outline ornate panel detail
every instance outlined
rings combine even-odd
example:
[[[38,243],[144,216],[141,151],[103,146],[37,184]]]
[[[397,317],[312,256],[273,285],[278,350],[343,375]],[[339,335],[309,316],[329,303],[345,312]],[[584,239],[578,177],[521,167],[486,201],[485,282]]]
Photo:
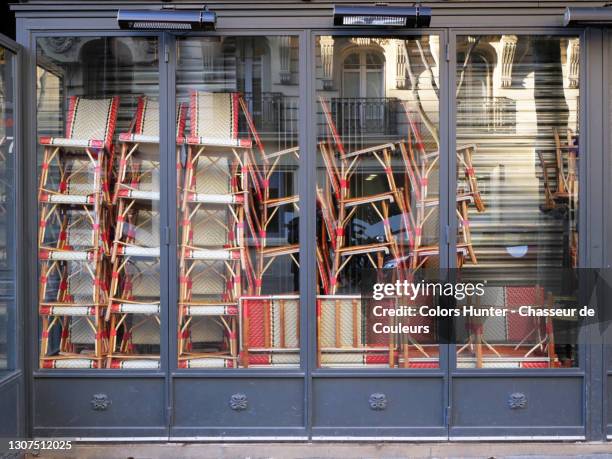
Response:
[[[387,406],[388,402],[386,394],[382,393],[372,393],[369,398],[369,405],[372,410],[379,411],[385,410]]]
[[[107,394],[100,393],[98,394],[94,394],[90,402],[92,410],[97,411],[104,411],[108,409],[112,403]]]
[[[510,394],[507,402],[510,409],[523,409],[527,407],[527,396],[523,393],[517,392]]]
[[[235,393],[230,397],[229,404],[231,409],[237,411],[245,411],[248,407],[248,399],[245,393]]]

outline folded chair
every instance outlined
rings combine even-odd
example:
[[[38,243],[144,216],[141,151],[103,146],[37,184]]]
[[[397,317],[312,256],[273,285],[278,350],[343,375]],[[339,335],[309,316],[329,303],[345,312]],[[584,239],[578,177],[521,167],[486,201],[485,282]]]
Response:
[[[458,361],[460,355],[468,350],[474,354],[475,364],[475,368],[483,368],[484,359],[484,348],[488,349],[492,354],[498,358],[502,357],[495,347],[487,340],[487,330],[497,318],[491,318],[471,317],[465,319],[466,330],[469,334],[465,344],[457,350]],[[486,286],[483,296],[476,296],[473,302],[474,308],[489,307],[505,308],[506,302],[505,287],[492,287]],[[505,333],[503,333],[502,341],[506,340]],[[473,303],[471,297],[467,302],[469,304]],[[466,361],[471,359],[467,358]]]
[[[292,263],[299,269],[299,244],[269,245],[268,235],[269,227],[274,218],[282,214],[282,209],[290,208],[294,213],[299,214],[299,196],[296,194],[285,196],[271,197],[270,184],[273,176],[279,173],[278,169],[281,160],[293,158],[299,162],[299,147],[294,147],[276,152],[265,156],[262,166],[263,171],[262,192],[262,199],[257,214],[256,223],[259,237],[256,241],[257,255],[255,282],[255,295],[261,295],[264,275],[277,258],[283,256],[289,257]],[[256,133],[254,125],[251,130]]]
[[[138,98],[137,108],[128,131],[119,135],[120,148],[118,168],[113,197],[113,202],[116,203],[119,198],[130,199],[146,199],[159,202],[159,173],[160,157],[159,144],[160,140],[159,129],[159,103],[143,95]],[[186,107],[183,103],[177,106],[176,121],[177,149],[183,139],[186,119]]]
[[[74,96],[69,99],[65,137],[40,137],[39,142],[44,147],[39,184],[39,253],[40,267],[39,310],[41,317],[41,339],[40,366],[50,368],[101,367],[107,351],[107,339],[105,325],[101,317],[107,304],[108,282],[109,220],[108,216],[109,190],[109,166],[112,162],[113,147],[112,143],[119,101],[118,97],[97,99]],[[59,353],[53,355],[50,347],[51,333],[60,333]]]
[[[421,266],[432,256],[437,256],[439,252],[438,246],[423,246],[421,240],[423,233],[423,228],[434,216],[439,207],[439,198],[429,196],[429,184],[433,172],[438,167],[439,151],[427,152],[419,127],[407,102],[402,102],[403,107],[410,126],[408,141],[400,142],[399,146],[407,177],[411,186],[411,195],[405,194],[406,206],[412,210],[408,215],[408,222],[411,227],[408,231],[411,256],[411,266],[414,270]],[[479,212],[483,212],[485,208],[478,185],[472,161],[472,156],[476,145],[467,145],[457,147],[458,170],[463,170],[466,185],[463,191],[458,191],[456,198],[457,205],[456,213],[463,241],[456,243],[458,266],[462,265],[465,255],[469,255],[470,261],[476,265],[477,260],[471,239],[471,232],[468,211],[468,206],[473,203]],[[461,190],[460,182],[457,190]]]
[[[326,229],[332,250],[329,266],[329,284],[327,289],[330,294],[336,294],[340,273],[355,256],[365,256],[374,268],[383,268],[385,255],[392,254],[400,259],[399,249],[389,226],[389,209],[387,205],[389,201],[394,202],[402,213],[406,211],[401,194],[401,190],[397,187],[391,165],[393,152],[396,148],[392,142],[353,151],[346,150],[337,129],[327,102],[324,98],[320,96],[319,101],[324,117],[327,130],[327,139],[319,142],[319,153],[325,166],[327,183],[333,192],[333,197],[320,189],[316,192],[323,222]],[[347,245],[345,234],[346,228],[359,205],[368,205],[375,208],[383,223],[385,231],[385,241],[355,246]],[[381,165],[388,183],[388,192],[373,196],[350,197],[350,183],[363,159],[371,156]],[[324,238],[321,233],[319,243],[323,243]]]
[[[235,366],[237,358],[237,331],[238,299],[242,291],[241,261],[245,256],[243,247],[237,245],[237,241],[243,239],[237,224],[241,217],[241,211],[234,213],[225,204],[202,207],[199,203],[184,224],[183,235],[188,237],[181,248],[179,302],[179,359],[184,367],[218,367]],[[221,336],[213,342],[208,342],[205,335],[194,336],[194,325],[198,329],[214,327]],[[190,351],[194,342],[207,344],[212,350],[201,352]]]
[[[110,343],[107,364],[107,368],[124,369],[156,369],[160,367],[159,352],[161,329],[160,324],[159,311],[147,313],[143,312],[143,308],[132,309],[128,306],[123,306],[124,312],[113,314],[110,330]]]
[[[378,321],[384,325],[394,325],[397,321],[392,317],[374,317],[366,304],[362,306],[362,298],[357,295],[317,295],[317,362],[319,367],[341,367],[370,366],[416,368],[438,368],[438,358],[431,355],[414,339],[423,337],[397,333],[382,335],[373,331],[373,324]],[[397,305],[394,299],[375,303],[384,307],[393,308]],[[412,322],[433,325],[430,319],[413,318]],[[416,350],[416,356],[410,355],[411,349]]]
[[[538,156],[542,172],[544,187],[544,195],[545,199],[544,210],[551,210],[556,208],[561,205],[574,205],[577,196],[578,190],[577,170],[578,152],[577,138],[570,129],[567,129],[565,138],[562,138],[557,128],[553,128],[553,133],[555,148],[554,161],[550,161],[546,160],[543,152],[538,150]]]
[[[300,312],[298,295],[274,295],[272,296],[243,296],[240,300],[240,315],[241,319],[240,334],[241,338],[240,349],[240,361],[242,367],[294,367],[299,366],[300,358]]]
[[[468,337],[464,345],[457,347],[457,364],[459,368],[546,368],[559,366],[554,343],[554,331],[551,318],[526,317],[518,315],[518,307],[527,305],[537,308],[552,307],[552,294],[546,294],[541,286],[500,286],[498,287],[486,287],[484,296],[475,298],[475,307],[485,307],[492,306],[504,308],[507,312],[506,317],[471,318],[465,322]],[[464,355],[468,350],[472,355]]]
[[[103,316],[103,312],[106,305],[105,265],[103,260],[89,261],[55,260],[42,263],[39,290],[39,313],[41,320],[40,368],[101,368],[107,350],[107,336]],[[59,346],[56,353],[52,345],[52,335],[59,337]]]
[[[556,352],[553,320],[550,316],[546,317],[522,317],[517,314],[509,314],[508,331],[509,341],[518,342],[514,348],[515,351],[520,351],[521,362],[520,366],[526,368],[559,367],[559,360]],[[507,303],[509,309],[516,310],[521,306],[530,305],[537,309],[549,309],[553,307],[555,300],[552,292],[547,292],[541,285],[529,286],[506,287]]]

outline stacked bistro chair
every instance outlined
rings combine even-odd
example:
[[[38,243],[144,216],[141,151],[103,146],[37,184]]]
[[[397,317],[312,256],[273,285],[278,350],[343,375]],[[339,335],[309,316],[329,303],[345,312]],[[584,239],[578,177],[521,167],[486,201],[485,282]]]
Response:
[[[405,228],[407,211],[402,188],[397,186],[392,166],[396,145],[390,142],[353,151],[347,151],[337,129],[327,101],[322,96],[319,100],[325,122],[327,137],[319,143],[319,154],[324,164],[326,185],[316,190],[318,212],[321,223],[318,236],[317,261],[321,292],[317,300],[318,364],[322,366],[388,365],[396,360],[391,356],[396,351],[392,335],[387,341],[376,346],[370,345],[365,329],[367,315],[362,309],[360,297],[339,294],[343,273],[355,257],[362,257],[366,264],[375,269],[383,268],[386,259],[390,254],[394,260],[403,260],[403,248],[393,232],[390,218],[398,208]],[[383,168],[387,190],[374,194],[352,196],[351,182],[361,165],[371,158]],[[349,228],[360,208],[368,208],[380,220],[384,233],[384,240],[355,245],[348,237]]]
[[[120,151],[113,197],[115,212],[115,235],[111,251],[112,266],[110,288],[106,318],[109,323],[109,352],[107,362],[108,368],[159,368],[160,320],[160,253],[159,170],[160,164],[159,105],[157,101],[140,95],[129,131],[119,134]],[[185,123],[185,108],[180,104],[177,110],[177,137],[182,137]]]
[[[407,141],[400,142],[399,147],[406,172],[410,185],[410,195],[406,195],[407,206],[413,209],[409,214],[410,230],[409,228],[410,264],[412,269],[417,269],[421,267],[433,256],[439,256],[439,249],[438,245],[428,246],[422,244],[423,229],[433,217],[439,206],[439,201],[437,197],[430,198],[428,194],[431,175],[438,164],[439,152],[427,152],[416,119],[407,102],[402,102],[410,128]],[[478,212],[485,212],[485,206],[479,189],[472,158],[476,145],[464,145],[457,148],[456,153],[458,170],[462,172],[463,180],[459,180],[458,191],[456,195],[456,214],[461,236],[461,240],[456,244],[457,256],[457,264],[460,268],[467,257],[473,264],[477,264],[477,259],[472,243],[468,207],[470,203],[474,205]]]
[[[317,309],[319,325],[319,365],[364,365],[373,364],[410,367],[436,365],[435,361],[413,336],[390,336],[376,342],[372,334],[352,335],[352,342],[344,340],[342,332],[334,323],[353,323],[354,330],[360,330],[369,320],[365,310],[354,317],[355,299],[338,295],[343,272],[354,257],[361,256],[375,269],[394,267],[396,279],[408,279],[439,255],[439,244],[424,244],[424,236],[436,223],[439,198],[430,192],[430,181],[438,165],[439,151],[427,152],[415,115],[406,102],[402,103],[408,123],[408,134],[404,140],[367,147],[356,151],[346,151],[327,102],[322,96],[319,100],[326,127],[327,137],[319,143],[319,154],[325,169],[325,187],[318,187],[316,193],[319,222],[316,254],[320,292]],[[457,195],[457,213],[461,239],[457,244],[458,267],[468,258],[474,265],[478,261],[472,245],[468,208],[472,203],[480,213],[485,210],[472,161],[475,145],[468,145],[457,148],[457,160],[462,174]],[[383,235],[375,242],[354,246],[347,238],[347,230],[360,206],[367,206],[380,220]],[[383,172],[387,189],[369,195],[353,196],[351,182],[362,164],[367,167],[366,159],[379,165]],[[418,358],[408,357],[408,351],[412,345],[418,352]],[[398,185],[397,177],[401,174],[403,186]],[[325,331],[334,329],[335,337]],[[392,226],[391,219],[398,223]],[[351,320],[343,318],[348,314]]]
[[[108,295],[109,215],[110,194],[109,185],[109,167],[113,158],[113,138],[119,102],[118,97],[98,99],[74,96],[69,99],[65,137],[40,137],[39,141],[44,150],[41,168],[38,196],[39,206],[39,233],[38,237],[40,274],[39,311],[41,319],[40,366],[46,368],[98,368],[103,366],[108,348],[108,336],[103,317]],[[59,344],[52,335],[57,328],[59,335]]]
[[[262,295],[263,276],[278,257],[283,256],[289,257],[290,261],[299,269],[299,244],[295,243],[280,245],[270,245],[267,236],[269,226],[275,217],[280,214],[280,208],[292,207],[295,212],[299,212],[299,198],[297,194],[282,196],[272,197],[270,191],[270,184],[272,176],[279,173],[278,170],[280,161],[285,158],[293,158],[299,162],[299,146],[282,150],[267,155],[261,146],[263,163],[262,168],[262,197],[261,202],[255,223],[258,229],[259,238],[256,239],[257,251],[257,257],[255,281],[255,295]],[[249,121],[251,132],[256,132],[254,125]],[[245,105],[243,110],[248,113]]]
[[[546,160],[542,151],[538,151],[538,156],[542,172],[544,191],[544,201],[543,210],[549,211],[561,208],[567,209],[571,224],[569,237],[570,247],[570,259],[572,267],[578,267],[578,234],[576,225],[578,202],[578,136],[570,129],[566,129],[565,136],[561,136],[557,128],[553,128],[554,146],[555,144],[554,161]]]
[[[180,202],[181,226],[179,262],[180,274],[179,305],[179,367],[236,367],[238,363],[238,301],[241,294],[254,288],[253,264],[246,243],[246,230],[255,231],[251,187],[260,197],[262,180],[256,168],[251,137],[240,137],[238,132],[241,103],[239,94],[193,91],[190,100],[190,133],[186,138],[186,154]]]
[[[384,326],[396,325],[397,317],[374,317],[371,313],[371,309],[362,304],[362,298],[358,295],[337,295],[318,295],[316,304],[317,318],[316,324],[318,340],[317,351],[317,365],[321,367],[358,367],[362,366],[416,368],[438,368],[437,359],[428,352],[425,346],[420,344],[420,340],[427,340],[428,336],[391,333],[384,335],[373,332],[372,323],[379,322]],[[396,308],[398,304],[395,299],[390,298],[376,303],[386,309]],[[431,325],[431,321],[416,318],[411,321],[416,325],[427,323]],[[421,304],[427,304],[428,298],[420,298]],[[416,350],[416,354],[411,356],[410,345]]]
[[[323,222],[322,233],[319,238],[322,253],[328,253],[327,247],[331,248],[331,263],[319,268],[324,285],[328,286],[326,293],[333,295],[337,292],[341,273],[354,256],[365,256],[373,268],[382,268],[385,256],[393,252],[394,257],[399,258],[398,248],[389,226],[389,204],[395,202],[403,210],[401,195],[395,183],[391,166],[391,154],[395,149],[394,144],[388,143],[351,152],[347,152],[336,127],[327,101],[322,96],[319,100],[323,113],[328,133],[327,140],[319,142],[319,153],[325,165],[326,176],[329,186],[317,189],[318,204]],[[389,185],[389,191],[378,195],[354,197],[350,195],[350,182],[362,159],[371,155],[383,166]],[[347,227],[359,206],[372,206],[385,228],[386,241],[359,245],[350,245],[345,235]]]
[[[256,296],[243,296],[240,300],[240,339],[240,361],[243,367],[297,367],[300,361],[299,349],[300,326],[299,315],[299,295],[258,295]]]
[[[559,360],[556,353],[553,322],[551,317],[526,317],[518,314],[518,307],[527,305],[536,308],[549,308],[553,306],[553,295],[537,284],[528,286],[487,286],[483,295],[475,300],[474,307],[493,307],[506,309],[506,316],[481,318],[475,317],[465,319],[465,327],[467,334],[466,342],[457,349],[458,368],[542,368],[559,366]]]

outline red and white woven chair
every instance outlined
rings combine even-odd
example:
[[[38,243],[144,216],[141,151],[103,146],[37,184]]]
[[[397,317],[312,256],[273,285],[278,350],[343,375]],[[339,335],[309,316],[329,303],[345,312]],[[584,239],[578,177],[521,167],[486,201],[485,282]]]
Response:
[[[282,167],[297,167],[299,160],[299,147],[292,147],[265,156],[263,166],[262,199],[257,213],[258,217],[255,221],[258,236],[255,240],[257,248],[257,257],[255,281],[255,295],[261,295],[264,275],[280,256],[289,257],[290,262],[299,270],[299,244],[293,243],[279,243],[271,244],[268,233],[272,222],[286,211],[299,215],[299,194],[293,194],[271,197],[270,186],[273,177],[282,173],[279,169],[282,160],[286,160]]]
[[[382,268],[386,256],[393,254],[395,258],[400,258],[400,250],[389,225],[389,202],[394,202],[402,214],[406,211],[401,193],[396,183],[392,168],[392,154],[395,149],[394,143],[386,143],[361,149],[356,151],[347,151],[339,134],[327,101],[321,96],[319,100],[325,122],[327,136],[325,141],[319,142],[319,154],[325,166],[326,176],[326,186],[317,190],[319,206],[325,231],[320,232],[318,244],[322,247],[321,254],[326,254],[331,260],[327,265],[329,280],[323,290],[336,295],[342,271],[355,256],[365,256],[374,269]],[[359,245],[349,245],[346,236],[346,228],[350,223],[359,205],[367,205],[376,209],[375,212],[380,215],[384,228],[384,241]],[[379,163],[388,183],[388,191],[370,196],[351,196],[351,181],[356,175],[361,163],[368,158],[372,158]],[[320,272],[322,277],[325,270],[321,268]]]
[[[389,316],[375,317],[367,305],[362,304],[362,298],[357,295],[317,295],[317,362],[319,367],[361,367],[366,366],[416,368],[438,368],[439,364],[437,355],[427,351],[426,346],[439,346],[434,340],[424,346],[418,342],[427,340],[430,335],[395,333],[382,334],[374,329],[374,324],[379,323],[384,326],[396,324],[394,318]],[[413,318],[414,325],[429,325],[433,329],[433,321],[429,318]],[[386,307],[383,302],[376,302],[377,305],[390,308],[397,307],[392,299]],[[408,324],[405,319],[402,324]]]
[[[114,314],[111,329],[110,327],[109,349],[107,363],[107,368],[124,369],[156,369],[160,368],[159,351],[161,331],[159,313],[154,312],[147,314],[143,313],[141,308],[133,310],[127,305],[122,305],[124,312],[119,314]]]
[[[146,96],[139,96],[136,110],[129,131],[119,134],[120,150],[113,202],[116,203],[119,198],[130,199],[144,199],[154,201],[159,201],[159,171],[160,159],[159,144],[160,140],[159,129],[160,120],[159,113],[159,103]],[[183,103],[177,106],[176,121],[177,149],[183,140],[186,118],[186,107]]]
[[[551,318],[521,316],[518,312],[519,306],[530,306],[537,309],[552,306],[552,294],[546,294],[543,288],[539,286],[486,286],[484,295],[475,302],[476,307],[494,307],[506,309],[506,317],[473,318],[465,323],[468,338],[465,344],[457,347],[457,364],[459,368],[546,368],[559,366],[559,361],[555,351],[554,329]]]
[[[360,296],[350,295],[318,295],[317,300],[317,367],[350,367],[373,366],[389,366],[389,344],[376,347],[367,345],[364,325],[365,319]]]
[[[113,138],[119,102],[119,97],[99,99],[74,96],[69,99],[65,137],[40,137],[39,142],[44,149],[39,184],[39,249],[40,271],[39,311],[41,318],[40,366],[47,368],[88,368],[101,367],[108,347],[105,325],[101,317],[107,304],[109,235],[108,204],[110,200],[109,189],[109,166],[112,162]],[[59,334],[59,348],[57,353],[51,350],[52,334]]]
[[[243,367],[298,367],[300,360],[300,311],[298,295],[275,295],[271,296],[243,296],[240,300],[240,315],[241,319],[240,334],[241,338],[240,349],[240,362]]]
[[[107,335],[103,317],[103,312],[106,304],[105,266],[103,260],[81,261],[56,260],[41,265],[41,271],[39,291],[39,313],[41,320],[40,368],[101,368],[107,349]],[[51,347],[53,332],[60,341],[57,349]]]
[[[179,265],[180,273],[179,304],[179,366],[184,367],[234,367],[238,365],[238,300],[242,293],[254,288],[254,273],[246,244],[247,230],[258,237],[259,222],[254,221],[255,208],[250,193],[254,188],[260,197],[262,178],[256,169],[251,137],[240,137],[239,132],[239,120],[241,112],[250,120],[238,93],[215,93],[192,91],[190,103],[190,132],[185,141],[187,148],[186,158],[179,160],[184,169],[180,203],[181,212]]]

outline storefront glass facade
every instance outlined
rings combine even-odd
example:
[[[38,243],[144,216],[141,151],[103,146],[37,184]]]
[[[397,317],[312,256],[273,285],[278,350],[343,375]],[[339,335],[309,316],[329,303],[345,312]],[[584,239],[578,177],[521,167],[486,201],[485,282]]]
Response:
[[[602,99],[608,107],[608,51],[603,28],[559,28],[557,14],[496,14],[482,28],[468,27],[457,13],[441,9],[428,29],[333,27],[331,5],[292,4],[269,15],[262,6],[220,7],[216,31],[119,30],[116,6],[98,5],[94,16],[36,5],[17,7],[19,48],[3,51],[0,147],[2,203],[0,210],[0,304],[0,373],[20,370],[23,405],[32,435],[182,439],[253,438],[316,439],[417,439],[532,438],[573,440],[603,438],[606,427],[607,375],[603,327],[580,327],[575,320],[513,314],[523,304],[540,310],[578,300],[570,289],[550,287],[551,277],[578,269],[607,267],[608,200],[603,177],[610,143],[604,117],[593,108]],[[425,316],[403,319],[388,313],[399,305],[393,298],[374,311],[364,297],[372,280],[410,281],[443,275],[486,284],[484,296],[456,303],[480,310],[507,310],[508,315],[447,321]],[[12,94],[22,97],[21,125],[13,132]],[[437,307],[440,294],[422,294],[409,303]],[[18,55],[20,64],[19,88],[13,84]],[[243,15],[256,12],[246,28]],[[11,350],[23,341],[23,355]],[[18,235],[13,220],[26,229]]]

